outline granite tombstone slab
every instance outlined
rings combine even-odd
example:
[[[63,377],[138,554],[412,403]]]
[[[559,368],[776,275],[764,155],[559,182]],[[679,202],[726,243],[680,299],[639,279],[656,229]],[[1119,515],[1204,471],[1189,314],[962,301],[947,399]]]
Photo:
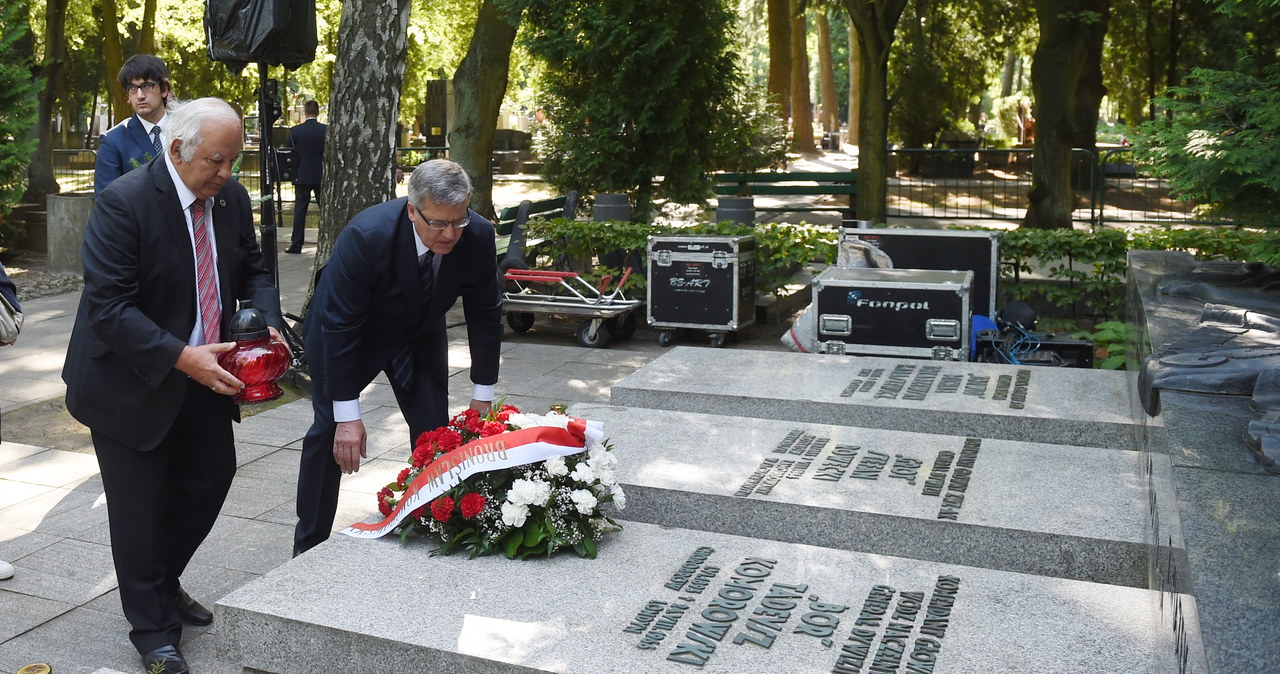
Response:
[[[230,594],[217,604],[222,654],[247,668],[277,673],[329,671],[570,672],[928,672],[1035,671],[1109,673],[1175,670],[1173,637],[1155,619],[1156,594],[1146,590],[841,551],[636,523],[604,541],[597,560],[567,555],[519,562],[501,558],[432,557],[425,545],[405,545],[394,539],[360,540],[338,536]],[[355,570],[335,577],[334,569]],[[1187,671],[1204,671],[1194,662]]]
[[[818,423],[905,430],[1119,449],[1135,448],[1135,432],[1125,373],[1093,370],[883,358],[677,347],[615,383],[610,401],[617,405]]]
[[[627,508],[617,515],[628,520],[929,560],[1146,588],[1149,552],[1146,543],[1148,497],[1142,452],[686,413],[585,403],[570,407],[571,415],[603,422],[619,462],[618,473],[627,495]]]

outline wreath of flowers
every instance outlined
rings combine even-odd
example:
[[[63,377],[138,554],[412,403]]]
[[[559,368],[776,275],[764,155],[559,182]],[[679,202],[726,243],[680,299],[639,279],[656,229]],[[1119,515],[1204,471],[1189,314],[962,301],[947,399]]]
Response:
[[[549,555],[561,549],[571,549],[582,557],[596,557],[597,542],[608,532],[622,529],[614,520],[601,514],[601,505],[612,502],[617,509],[625,508],[625,496],[616,478],[616,462],[610,443],[588,441],[585,451],[520,466],[475,473],[411,514],[396,529],[403,541],[415,534],[436,540],[443,555],[461,549],[474,557],[502,551],[510,558]],[[377,494],[378,508],[383,515],[388,517],[407,488],[420,473],[436,461],[472,441],[535,426],[567,427],[570,417],[557,413],[542,415],[525,414],[512,405],[500,404],[484,417],[470,408],[456,415],[444,426],[418,435],[407,468]]]

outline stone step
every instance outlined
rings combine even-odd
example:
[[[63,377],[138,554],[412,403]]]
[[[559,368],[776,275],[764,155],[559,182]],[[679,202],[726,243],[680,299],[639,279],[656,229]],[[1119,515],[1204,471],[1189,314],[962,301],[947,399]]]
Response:
[[[933,561],[1147,588],[1150,550],[1147,545],[1148,499],[1143,454],[1133,451],[720,416],[585,403],[570,407],[570,415],[601,422],[618,458],[618,475],[625,488],[628,506],[616,515],[627,520]],[[1159,479],[1168,480],[1170,468],[1165,461]]]
[[[522,561],[496,557],[431,556],[431,546],[396,539],[360,540],[338,536],[224,597],[218,604],[220,650],[225,658],[248,669],[281,673],[329,671],[642,672],[1087,672],[1095,674],[1161,671],[1205,672],[1201,659],[1183,656],[1200,652],[1196,641],[1182,642],[1159,618],[1159,594],[1146,590],[867,554],[628,522],[625,529],[602,540],[596,560],[567,555]],[[1185,597],[1182,619],[1195,624],[1194,600]],[[336,569],[362,570],[333,576]]]
[[[1137,436],[1124,372],[925,360],[678,347],[660,356],[613,385],[610,401],[619,405],[805,422],[904,430],[1117,449],[1135,449]]]

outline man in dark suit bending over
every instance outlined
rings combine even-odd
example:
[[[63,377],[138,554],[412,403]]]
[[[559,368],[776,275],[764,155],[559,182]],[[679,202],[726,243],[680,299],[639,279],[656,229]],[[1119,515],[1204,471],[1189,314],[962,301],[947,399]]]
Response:
[[[137,54],[127,60],[119,72],[118,79],[135,113],[102,135],[96,156],[94,193],[97,197],[112,181],[162,154],[162,148],[167,147],[167,109],[171,93],[168,70],[162,60],[150,54]]]
[[[319,106],[315,100],[304,103],[304,113],[307,119],[303,123],[290,128],[287,146],[293,147],[295,163],[295,199],[293,227],[290,245],[284,252],[294,254],[301,253],[306,226],[306,216],[312,196],[319,204],[323,170],[323,155],[327,126],[318,122]]]
[[[328,539],[334,522],[341,474],[356,472],[366,454],[366,433],[361,417],[358,395],[381,372],[385,372],[409,427],[411,439],[448,422],[448,341],[444,314],[462,297],[471,358],[472,409],[488,413],[498,375],[502,324],[493,224],[468,209],[473,187],[463,168],[448,160],[432,160],[417,167],[409,178],[408,195],[361,211],[342,231],[317,285],[304,325],[304,341],[312,376],[313,424],[305,437],[298,484],[295,556]]]
[[[91,430],[108,507],[111,542],[123,611],[132,626],[130,638],[142,656],[143,670],[170,674],[189,671],[178,647],[184,624],[208,625],[214,617],[183,590],[178,579],[213,525],[237,470],[231,423],[239,413],[230,396],[243,388],[242,382],[218,365],[215,357],[235,346],[220,337],[240,299],[251,299],[275,328],[281,325],[278,292],[271,284],[255,234],[246,188],[231,180],[231,168],[241,151],[242,126],[239,115],[223,100],[207,98],[184,103],[171,115],[169,144],[164,155],[114,181],[98,197],[85,231],[82,256],[85,282],[63,369],[68,411]]]

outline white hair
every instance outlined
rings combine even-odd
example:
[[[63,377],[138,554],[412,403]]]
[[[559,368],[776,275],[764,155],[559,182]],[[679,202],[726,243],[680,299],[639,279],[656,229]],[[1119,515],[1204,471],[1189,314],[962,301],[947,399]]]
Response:
[[[432,203],[444,206],[454,206],[468,201],[472,197],[473,188],[469,177],[464,169],[458,164],[450,160],[438,159],[422,163],[411,174],[408,183],[408,195],[413,206],[421,208],[424,197],[429,198]]]
[[[166,131],[169,138],[182,141],[178,154],[185,163],[194,160],[196,150],[203,142],[202,128],[206,121],[217,120],[227,121],[239,127],[242,123],[239,114],[226,102],[219,98],[206,97],[182,103],[171,112]]]

